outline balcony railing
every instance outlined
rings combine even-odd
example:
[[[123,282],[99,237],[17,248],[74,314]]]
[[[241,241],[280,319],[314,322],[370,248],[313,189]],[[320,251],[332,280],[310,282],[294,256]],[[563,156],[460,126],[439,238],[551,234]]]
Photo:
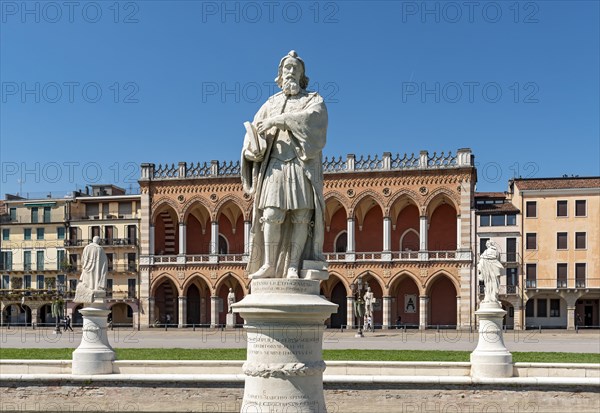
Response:
[[[452,251],[395,251],[391,252],[349,252],[323,253],[327,262],[379,262],[402,261],[422,261],[465,260],[470,261],[470,252],[466,252]],[[141,258],[142,265],[165,264],[170,264],[177,265],[195,263],[243,263],[247,262],[248,256],[245,254],[220,254],[216,255],[208,254],[198,254],[194,255],[155,255],[145,256]]]
[[[103,219],[107,220],[120,219],[134,219],[138,217],[134,214],[107,214],[102,216],[102,219],[99,215],[77,214],[71,214],[71,220],[98,220]]]
[[[328,262],[342,262],[346,261],[346,254],[345,252],[342,252],[338,253],[324,253],[325,257]]]
[[[536,288],[537,286],[537,280],[533,280],[529,279],[530,280],[526,280],[526,288]]]
[[[567,280],[557,280],[556,284],[556,288],[567,288],[568,285]]]
[[[107,246],[138,246],[137,238],[100,238],[100,245]],[[64,241],[64,246],[69,247],[82,247],[86,246],[93,241],[89,239],[71,239]]]
[[[138,266],[137,262],[135,263],[127,263],[123,264],[119,263],[117,264],[113,263],[113,264],[108,263],[107,270],[109,272],[138,272]],[[81,272],[83,264],[79,263],[75,265],[71,264],[65,266],[65,272]]]
[[[576,280],[575,283],[575,287],[578,288],[584,288],[586,287],[586,283],[585,280]]]
[[[516,295],[518,292],[518,286],[514,285],[500,285],[499,288],[499,292],[498,290],[499,295]],[[479,285],[479,294],[483,295],[484,293],[485,295],[485,286],[483,285]]]
[[[456,259],[456,251],[428,251],[428,256],[430,260],[452,260]]]
[[[517,253],[510,252],[510,253],[509,253],[504,252],[500,253],[500,261],[505,264],[518,263],[520,262],[520,255]],[[478,261],[480,258],[480,254],[478,254]]]
[[[403,251],[401,252],[392,252],[392,260],[407,261],[414,260],[418,260],[420,254],[416,251]]]
[[[135,291],[110,290],[106,292],[106,297],[110,299],[133,299],[137,298]]]

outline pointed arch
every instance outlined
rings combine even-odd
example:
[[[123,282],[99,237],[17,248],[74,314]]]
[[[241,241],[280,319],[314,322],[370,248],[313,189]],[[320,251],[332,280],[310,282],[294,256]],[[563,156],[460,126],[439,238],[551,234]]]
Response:
[[[383,214],[384,209],[383,205],[385,203],[382,198],[381,195],[372,190],[368,189],[360,193],[352,203],[349,209],[349,215],[351,216],[356,215],[356,210],[360,203],[364,204],[366,199],[371,198],[374,203],[368,209],[376,205],[380,208]]]
[[[185,204],[183,211],[183,221],[187,226],[190,221],[190,217],[192,216],[198,221],[201,226],[203,235],[207,231],[210,221],[210,210],[208,204],[206,200],[200,197],[194,197]]]
[[[242,288],[244,295],[248,295],[247,284],[248,280],[244,280],[240,275],[233,272],[229,272],[218,278],[219,279],[214,287],[214,291],[218,292],[224,284],[229,288],[233,286],[231,283],[231,279],[235,280]]]
[[[218,220],[220,215],[225,215],[231,223],[233,227],[241,215],[245,221],[250,219],[245,216],[242,206],[244,203],[244,201],[238,197],[234,195],[228,195],[220,199],[214,209],[214,218]]]
[[[429,300],[428,304],[430,309],[430,316],[428,324],[447,327],[452,326],[456,326],[458,318],[456,300],[460,290],[455,279],[445,271],[441,270],[430,277],[426,285],[427,296],[429,296]]]
[[[220,203],[216,214],[216,218],[219,226],[218,252],[221,254],[240,254],[244,252],[244,213],[240,205],[241,200],[233,196],[229,196]]]
[[[400,237],[399,246],[399,251],[418,251],[420,244],[420,236],[418,232],[413,228],[409,228],[404,231]]]
[[[335,193],[330,193],[325,198],[325,211],[324,216],[325,220],[325,224],[327,228],[331,227],[333,217],[337,214],[340,209],[344,210],[343,211],[347,219],[348,214],[347,209],[343,201],[343,199],[339,194]]]
[[[419,277],[410,271],[405,269],[403,269],[397,273],[392,277],[388,283],[389,290],[391,294],[397,287],[399,283],[406,279],[410,279],[418,286],[419,290],[419,295],[423,295],[423,286]]]
[[[157,287],[161,284],[166,281],[170,281],[177,288],[177,292],[178,296],[181,296],[180,284],[176,278],[171,273],[163,272],[156,277],[152,282],[151,280],[151,286],[150,290],[151,292],[150,296],[154,296],[154,293]]]
[[[338,273],[339,272],[331,271],[329,272],[330,276],[329,279],[321,282],[321,289],[323,290],[325,297],[329,297],[333,288],[334,288],[337,283],[342,283],[343,286],[348,296],[352,295],[351,294],[351,290],[350,286],[345,277]]]
[[[169,199],[164,201],[159,202],[157,208],[154,210],[153,215],[152,223],[154,227],[154,249],[153,253],[156,255],[173,255],[178,253],[179,247],[179,217],[176,208]]]
[[[438,280],[439,278],[444,277],[448,278],[451,282],[454,287],[456,292],[460,291],[460,286],[457,280],[452,275],[447,272],[443,270],[439,270],[434,273],[430,275],[427,279],[424,284],[425,290],[425,294],[428,295],[430,294],[430,289],[434,282]]]
[[[187,277],[182,287],[181,286],[182,295],[187,295],[188,290],[191,285],[195,285],[198,287],[203,287],[207,290],[210,295],[211,289],[212,284],[207,276],[198,272],[196,272]]]
[[[382,251],[383,247],[383,209],[377,199],[371,194],[365,194],[359,202],[354,205],[353,214],[356,223],[355,242],[355,252],[369,252]]]
[[[172,214],[172,219],[177,223],[179,223],[180,219],[178,208],[177,204],[169,198],[162,198],[154,203],[152,206],[152,210],[153,210],[151,218],[151,222],[155,223],[158,216],[164,211],[168,211],[171,216]]]
[[[431,217],[432,213],[436,208],[440,204],[444,202],[449,202],[453,207],[456,211],[460,211],[460,200],[454,192],[446,188],[441,187],[435,190],[430,193],[425,200],[424,205],[428,217]]]
[[[413,205],[419,209],[423,206],[419,202],[422,198],[420,195],[413,191],[408,189],[401,189],[392,195],[388,201],[386,208],[388,214],[392,220],[392,224],[396,226],[396,220],[400,211],[404,208],[409,205]]]

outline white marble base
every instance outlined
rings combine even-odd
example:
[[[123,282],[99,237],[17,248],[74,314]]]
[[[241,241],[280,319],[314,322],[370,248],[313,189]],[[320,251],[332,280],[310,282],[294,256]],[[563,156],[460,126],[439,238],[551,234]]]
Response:
[[[229,313],[226,316],[226,327],[231,328],[235,327],[236,323],[236,318],[235,314]]]
[[[500,303],[481,303],[480,308],[475,313],[479,319],[479,340],[476,349],[472,352],[470,357],[471,365],[471,376],[475,378],[504,378],[513,376],[513,370],[512,355],[507,349],[503,341],[502,321],[507,312],[501,309]]]
[[[337,310],[337,306],[320,296],[319,281],[313,280],[276,278],[252,280],[251,293],[238,303],[233,304],[233,310],[244,318],[247,331],[247,360],[242,368],[246,376],[242,412],[290,411],[307,412],[327,412],[323,392],[323,373],[325,366],[322,356],[322,341],[325,319]]]
[[[115,359],[115,354],[108,341],[107,332],[107,317],[110,312],[107,308],[102,299],[99,300],[79,310],[83,317],[82,340],[79,346],[73,353],[72,374],[77,375],[88,375],[113,374],[113,362]]]

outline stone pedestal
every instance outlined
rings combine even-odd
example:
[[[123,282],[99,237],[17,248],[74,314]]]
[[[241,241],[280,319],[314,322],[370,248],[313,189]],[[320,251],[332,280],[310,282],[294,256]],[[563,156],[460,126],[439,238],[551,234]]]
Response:
[[[324,299],[319,293],[319,281],[302,279],[279,279],[253,279],[251,286],[251,293],[241,301],[232,305],[233,311],[240,314],[244,319],[247,332],[247,360],[242,368],[246,376],[241,412],[327,412],[323,392],[323,373],[325,366],[322,356],[322,340],[325,320],[336,310],[338,306]]]
[[[72,370],[72,374],[79,375],[86,375],[109,374],[113,374],[113,362],[115,359],[115,354],[108,341],[107,330],[107,317],[110,311],[104,302],[103,298],[96,298],[96,300],[79,311],[83,317],[82,340],[79,346],[73,353]]]
[[[477,347],[471,354],[470,358],[471,364],[471,376],[477,378],[501,378],[513,376],[513,369],[512,356],[505,346],[503,339],[502,324],[502,320],[506,313],[501,307],[499,303],[482,303],[479,309],[475,313],[479,319],[479,338]]]
[[[235,314],[228,313],[226,316],[226,327],[229,328],[234,328],[236,324],[236,319]]]

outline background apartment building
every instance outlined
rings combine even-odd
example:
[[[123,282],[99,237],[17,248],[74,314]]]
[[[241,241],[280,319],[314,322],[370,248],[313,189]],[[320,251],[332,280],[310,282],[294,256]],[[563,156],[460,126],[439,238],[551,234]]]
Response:
[[[562,178],[516,179],[510,182],[510,193],[513,205],[522,211],[521,218],[522,241],[521,246],[522,265],[524,270],[523,291],[525,301],[523,318],[525,326],[555,327],[573,329],[576,325],[589,327],[600,325],[600,204],[600,178],[566,177]]]
[[[474,249],[476,249],[476,258],[473,267],[473,275],[476,279],[476,269],[480,254],[485,251],[487,241],[495,242],[500,252],[500,260],[504,266],[504,270],[500,280],[499,297],[503,307],[507,314],[504,320],[505,325],[509,328],[515,328],[519,329],[523,327],[522,312],[523,303],[522,284],[520,280],[522,275],[521,256],[520,252],[521,246],[521,211],[513,204],[507,193],[499,192],[476,192],[475,197],[475,222],[474,222],[476,238]],[[478,282],[478,298],[482,300],[484,291],[482,282]]]
[[[59,289],[64,292],[67,284],[68,273],[65,267],[66,261],[65,245],[69,199],[59,198],[27,199],[22,197],[7,195],[1,208],[0,225],[1,230],[0,259],[1,286],[0,293],[0,311],[2,324],[54,324],[55,320],[51,313],[51,304]]]
[[[67,238],[64,243],[68,256],[68,269],[75,277],[69,280],[69,289],[75,291],[78,276],[81,272],[81,255],[85,246],[92,242],[93,237],[98,236],[108,258],[107,296],[112,315],[113,324],[137,326],[139,320],[138,301],[140,284],[138,271],[139,249],[140,195],[127,194],[124,189],[111,185],[93,185],[84,192],[78,192],[70,203]],[[69,302],[68,312],[74,314],[74,321],[79,319],[78,311],[83,305]]]
[[[29,199],[8,195],[2,203],[1,227],[2,237],[0,263],[1,274],[0,307],[3,324],[38,325],[53,325],[56,321],[51,314],[51,304],[59,296],[65,303],[65,315],[70,315],[75,325],[81,324],[82,320],[78,310],[84,306],[72,302],[81,272],[81,255],[84,247],[89,244],[94,236],[99,236],[108,259],[107,294],[114,324],[137,326],[139,319],[138,309],[139,285],[138,265],[139,250],[140,195],[127,195],[125,190],[112,185],[93,185],[84,192],[76,191],[63,198]]]

